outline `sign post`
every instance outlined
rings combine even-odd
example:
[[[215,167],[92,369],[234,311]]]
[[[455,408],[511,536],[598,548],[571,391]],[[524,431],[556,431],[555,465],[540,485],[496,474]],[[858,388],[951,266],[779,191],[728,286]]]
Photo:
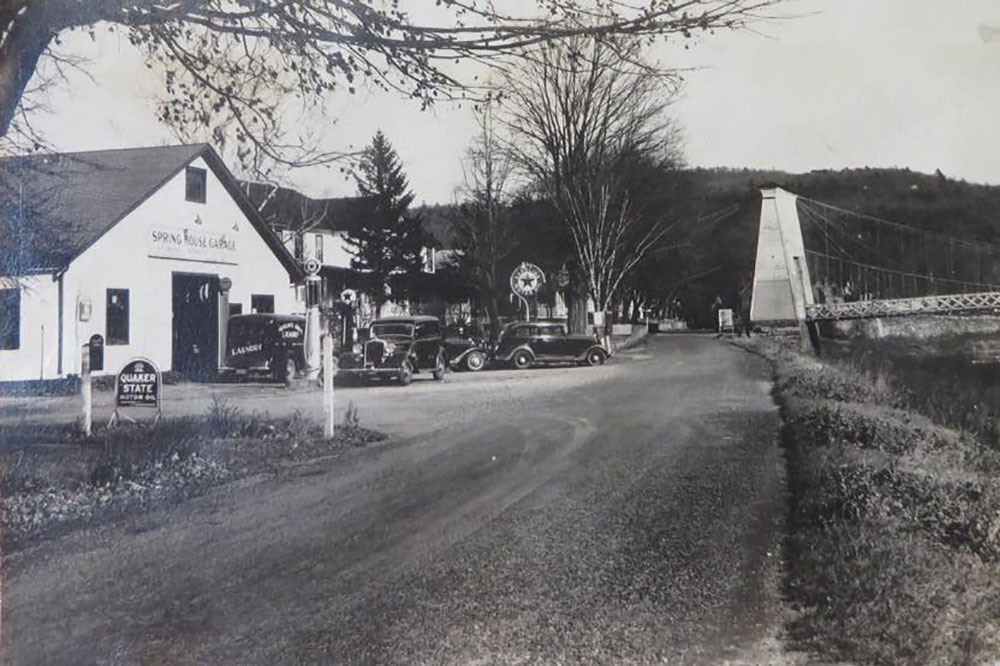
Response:
[[[91,358],[91,345],[89,342],[83,345],[83,349],[81,361],[81,386],[82,408],[82,420],[81,427],[83,435],[88,438],[91,436],[92,428],[92,386],[90,362]]]
[[[143,407],[157,409],[153,424],[157,424],[161,416],[161,398],[162,376],[155,364],[144,358],[136,358],[129,361],[116,376],[115,389],[115,409],[109,421],[109,427],[117,423],[123,418],[134,423],[138,422],[120,410],[123,408],[132,407]]]
[[[333,337],[328,333],[323,337],[322,348],[323,378],[324,431],[324,438],[333,439],[335,428],[334,378],[333,353]]]
[[[545,282],[545,274],[537,265],[523,262],[512,271],[510,279],[511,291],[523,302],[525,309],[525,321],[530,321],[530,310],[529,297],[536,296],[541,287]]]

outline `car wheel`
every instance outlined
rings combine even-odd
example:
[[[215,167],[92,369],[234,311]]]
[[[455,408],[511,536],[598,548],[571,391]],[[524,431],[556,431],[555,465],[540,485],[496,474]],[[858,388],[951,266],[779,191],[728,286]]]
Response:
[[[594,349],[589,352],[587,356],[587,363],[591,366],[596,366],[603,365],[607,357],[604,351],[598,349]]]
[[[526,351],[521,350],[515,353],[512,359],[512,365],[517,369],[526,369],[530,367],[532,362],[532,356]]]
[[[486,361],[485,355],[481,352],[475,351],[468,354],[465,359],[464,364],[466,369],[471,372],[477,372],[481,370],[485,367]]]
[[[434,380],[438,381],[442,381],[444,379],[445,369],[446,367],[444,357],[442,354],[438,354],[437,363],[433,371],[433,376]]]
[[[411,384],[413,372],[412,367],[409,361],[404,361],[399,373],[398,380],[399,385],[406,386]]]

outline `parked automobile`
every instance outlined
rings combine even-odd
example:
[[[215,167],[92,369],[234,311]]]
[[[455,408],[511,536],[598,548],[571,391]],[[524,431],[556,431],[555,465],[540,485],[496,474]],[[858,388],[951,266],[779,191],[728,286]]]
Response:
[[[223,371],[242,373],[264,373],[280,381],[286,381],[294,376],[305,366],[304,351],[305,320],[304,316],[268,314],[249,314],[231,316],[228,322],[226,355]]]
[[[443,344],[446,361],[449,367],[456,370],[479,371],[486,367],[489,354],[489,350],[481,327],[471,324],[456,324],[445,328]]]
[[[347,383],[374,378],[394,379],[404,386],[410,383],[414,375],[423,372],[430,372],[435,380],[442,380],[445,372],[445,358],[440,321],[435,317],[425,316],[383,318],[372,321],[363,342],[352,352],[343,354],[339,357],[336,378],[341,382]]]
[[[495,362],[510,365],[521,370],[537,363],[563,363],[574,362],[579,364],[602,365],[610,355],[608,351],[594,336],[567,334],[564,324],[558,323],[533,323],[518,322],[509,324],[502,330],[493,355]]]

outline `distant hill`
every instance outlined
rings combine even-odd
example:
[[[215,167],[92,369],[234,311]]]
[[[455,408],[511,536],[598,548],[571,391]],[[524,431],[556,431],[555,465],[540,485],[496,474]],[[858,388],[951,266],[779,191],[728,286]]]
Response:
[[[707,199],[754,191],[763,186],[776,184],[798,195],[917,228],[1000,245],[1000,186],[975,184],[949,178],[939,171],[934,174],[925,174],[905,169],[860,168],[839,170],[819,170],[797,175],[781,171],[721,168],[717,169],[692,169],[690,173]]]

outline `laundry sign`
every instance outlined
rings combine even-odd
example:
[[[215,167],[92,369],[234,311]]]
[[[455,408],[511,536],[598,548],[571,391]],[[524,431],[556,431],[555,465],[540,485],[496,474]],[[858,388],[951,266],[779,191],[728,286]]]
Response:
[[[149,233],[149,256],[153,257],[172,258],[215,263],[238,264],[237,245],[237,235],[228,231],[217,231],[188,227],[179,227],[153,226]]]

